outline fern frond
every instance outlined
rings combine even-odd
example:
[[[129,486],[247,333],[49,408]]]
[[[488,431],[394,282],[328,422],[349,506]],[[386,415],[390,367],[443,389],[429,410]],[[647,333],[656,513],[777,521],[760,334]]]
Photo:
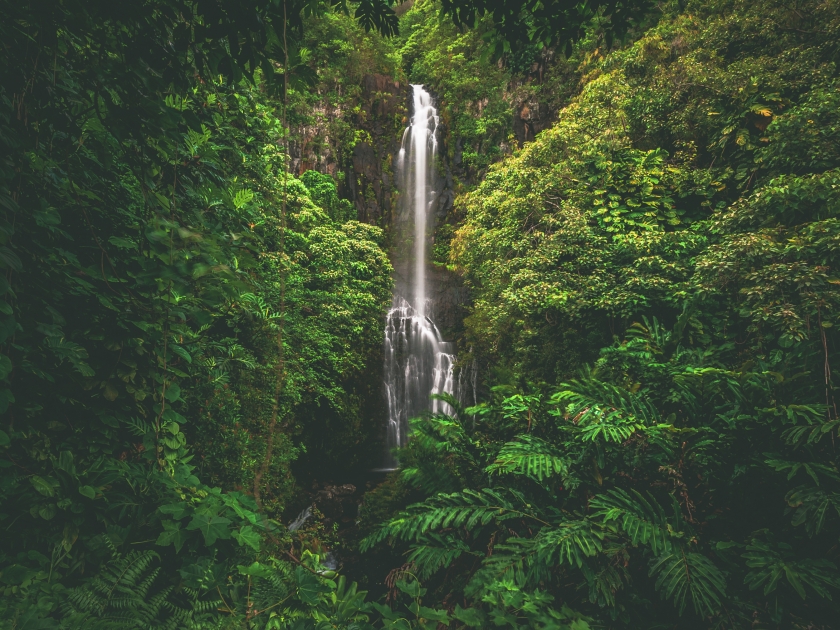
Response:
[[[136,436],[140,437],[144,436],[152,430],[152,424],[141,418],[124,418],[123,421],[128,426],[131,433]]]
[[[784,409],[786,420],[794,425],[782,432],[782,437],[789,445],[798,446],[816,444],[825,437],[837,435],[840,430],[840,419],[832,419],[825,417],[826,407],[822,405],[787,405]]]
[[[220,599],[216,600],[198,600],[193,602],[192,605],[193,611],[197,613],[206,613],[214,611],[225,603]]]
[[[763,593],[767,595],[774,591],[783,577],[802,599],[806,598],[805,586],[812,588],[821,598],[832,599],[831,593],[828,589],[840,589],[840,584],[836,565],[825,559],[797,558],[790,545],[780,543],[775,545],[754,539],[747,547],[747,552],[742,556],[746,561],[746,565],[752,569],[746,576],[744,581],[752,591],[763,586]]]
[[[626,557],[615,561],[614,556],[625,551],[623,546],[613,545],[609,547],[605,547],[603,551],[607,563],[602,562],[582,565],[581,569],[589,591],[589,601],[601,607],[610,606],[615,606],[616,602],[615,594],[629,582],[630,577],[626,565],[627,561]]]
[[[80,587],[70,590],[66,598],[65,612],[83,619],[86,628],[106,627],[110,629],[144,627],[157,629],[187,627],[192,617],[192,611],[178,607],[169,600],[174,587],[168,586],[158,591],[153,590],[160,574],[160,567],[151,565],[159,558],[155,551],[133,551],[123,556],[115,554],[111,561],[100,570],[99,574]]]
[[[286,599],[296,588],[293,571],[289,565],[285,563],[281,563],[271,571],[254,582],[252,593],[252,600],[257,608],[264,609]]]
[[[169,586],[144,601],[144,605],[139,610],[139,616],[142,620],[151,625],[160,615],[165,609],[166,601],[174,587]]]
[[[531,565],[541,565],[548,567],[565,564],[579,568],[583,566],[585,559],[593,557],[602,550],[602,542],[606,533],[595,523],[586,518],[567,521],[554,526],[542,528],[537,535],[531,538],[512,538],[496,548],[501,551],[521,555]]]
[[[626,332],[626,337],[630,340],[638,340],[646,343],[651,354],[661,354],[670,336],[670,331],[666,330],[656,317],[649,319],[644,315],[641,322],[635,322],[630,326]]]
[[[440,494],[430,498],[422,503],[411,505],[404,511],[386,523],[376,532],[361,541],[361,550],[365,551],[388,538],[417,541],[422,536],[431,531],[452,527],[462,527],[467,530],[493,522],[497,524],[513,519],[523,519],[548,524],[534,507],[529,505],[522,495],[512,490],[498,490],[487,488],[478,491],[470,490],[449,494]]]
[[[470,550],[464,542],[452,536],[443,536],[435,534],[429,534],[420,543],[413,545],[407,559],[415,565],[415,571],[419,579],[423,580],[427,579],[442,567],[451,565],[455,560],[465,553],[475,555],[480,555]]]
[[[810,486],[801,486],[789,492],[785,498],[789,506],[795,508],[792,524],[796,526],[804,524],[809,535],[814,536],[818,535],[823,529],[827,520],[833,512],[835,516],[840,517],[840,493],[828,491],[818,487]]]
[[[684,392],[696,392],[707,398],[712,395],[721,395],[727,400],[741,401],[745,399],[743,381],[751,376],[724,369],[710,367],[696,368],[688,367],[682,372],[674,376],[674,384]]]
[[[454,475],[449,467],[442,465],[437,461],[420,460],[414,467],[402,469],[401,478],[423,491],[424,494],[435,494],[443,492],[451,492],[456,490],[462,485],[459,479]]]
[[[124,557],[117,558],[102,570],[102,577],[108,584],[107,598],[119,588],[134,589],[141,577],[153,561],[159,557],[154,551],[136,552],[132,551]]]
[[[593,377],[562,384],[561,390],[552,396],[551,402],[558,405],[566,404],[565,414],[579,428],[583,441],[594,441],[600,439],[610,442],[623,442],[638,430],[648,425],[661,423],[659,413],[651,403],[628,391],[612,384],[599,381]]]
[[[462,423],[456,418],[443,414],[435,414],[430,416],[413,418],[409,422],[413,438],[426,441],[426,445],[435,450],[449,451],[458,448],[458,445],[466,442],[470,439],[466,434]]]
[[[680,614],[684,612],[689,598],[697,615],[712,615],[720,609],[722,598],[725,592],[725,579],[722,573],[711,560],[698,553],[686,553],[680,549],[660,556],[650,568],[650,576],[656,575],[655,587],[665,599],[672,599]]]
[[[493,463],[486,467],[486,472],[490,474],[502,474],[507,473],[527,476],[540,482],[553,475],[568,475],[571,463],[567,458],[562,457],[558,451],[545,441],[530,434],[518,435],[515,441],[509,442],[502,447]]]
[[[607,524],[613,521],[617,522],[632,544],[649,546],[652,552],[658,555],[672,550],[676,541],[683,539],[685,535],[679,530],[682,521],[677,504],[672,505],[672,513],[670,517],[658,502],[651,496],[646,497],[634,489],[629,492],[619,489],[614,489],[590,499],[590,507],[594,510],[592,518],[600,518],[602,523]]]
[[[835,466],[828,465],[813,461],[808,462],[785,460],[772,453],[763,453],[767,459],[763,462],[778,472],[787,472],[787,480],[791,480],[800,472],[804,472],[813,480],[815,485],[820,486],[820,477],[825,477],[836,481],[840,480],[840,476]]]
[[[447,393],[437,393],[430,396],[431,400],[441,401],[449,406],[452,410],[452,415],[458,418],[464,418],[465,414],[464,409],[459,400],[452,395]]]
[[[483,465],[478,460],[476,447],[459,419],[442,414],[434,414],[410,419],[410,425],[414,458],[414,466],[403,470],[402,477],[422,489],[428,495],[455,491],[463,487],[463,482],[455,473],[455,469],[462,467],[474,469]]]
[[[149,573],[140,583],[133,587],[129,587],[133,594],[141,598],[145,598],[156,579],[160,571],[160,567],[157,567]]]
[[[242,304],[250,306],[249,312],[260,319],[268,320],[281,319],[282,315],[272,311],[268,304],[262,296],[251,293],[242,293],[239,297]]]

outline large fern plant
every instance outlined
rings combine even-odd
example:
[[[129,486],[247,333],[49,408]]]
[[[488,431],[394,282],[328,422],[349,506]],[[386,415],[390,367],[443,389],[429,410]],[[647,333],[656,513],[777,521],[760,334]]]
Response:
[[[112,630],[139,628],[146,630],[174,630],[190,625],[193,619],[192,608],[178,606],[172,599],[173,585],[162,585],[157,552],[147,551],[132,551],[124,555],[116,554],[93,579],[69,592],[66,601],[65,613],[73,626],[81,628],[105,628]]]
[[[525,593],[551,607],[566,604],[609,623],[629,627],[751,627],[755,618],[829,620],[836,612],[832,600],[840,586],[840,573],[833,561],[840,521],[840,482],[832,442],[837,436],[838,421],[821,404],[793,399],[785,377],[757,363],[735,371],[709,364],[708,356],[681,347],[677,340],[685,323],[682,318],[671,332],[654,320],[634,325],[625,342],[605,350],[595,367],[551,392],[544,390],[525,405],[523,395],[505,391],[483,406],[453,415],[414,419],[414,440],[402,454],[404,483],[427,496],[373,529],[361,546],[365,549],[385,543],[405,553],[412,572],[443,592],[456,583],[479,615],[475,625],[527,626],[529,617],[516,593]]]

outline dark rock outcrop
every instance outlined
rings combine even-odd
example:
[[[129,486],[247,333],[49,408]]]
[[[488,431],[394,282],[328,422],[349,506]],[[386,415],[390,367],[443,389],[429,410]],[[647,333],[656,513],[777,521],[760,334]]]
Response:
[[[340,192],[346,198],[352,199],[356,206],[359,220],[385,227],[389,222],[396,194],[396,186],[393,174],[393,160],[399,149],[402,129],[405,123],[406,101],[408,94],[407,86],[401,84],[384,75],[372,74],[363,78],[360,113],[356,115],[356,123],[359,130],[360,139],[353,148],[351,168],[347,170]]]

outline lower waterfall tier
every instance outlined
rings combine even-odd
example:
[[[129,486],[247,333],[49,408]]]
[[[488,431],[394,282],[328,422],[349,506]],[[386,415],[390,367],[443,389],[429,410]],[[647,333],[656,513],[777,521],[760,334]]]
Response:
[[[390,452],[394,447],[406,445],[408,433],[408,420],[427,411],[447,413],[451,411],[450,406],[443,401],[431,398],[435,394],[455,394],[454,368],[455,362],[454,343],[443,341],[438,329],[428,316],[421,315],[403,298],[397,295],[386,319],[384,350],[385,364],[385,393],[388,413],[387,444],[389,451],[389,465],[396,465]]]

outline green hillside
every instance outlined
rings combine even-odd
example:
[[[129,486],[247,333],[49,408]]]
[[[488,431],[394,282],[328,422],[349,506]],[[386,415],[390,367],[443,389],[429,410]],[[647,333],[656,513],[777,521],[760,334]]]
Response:
[[[333,2],[161,0],[111,4],[84,0],[0,1],[0,587],[0,629],[116,628],[346,630],[436,628],[831,630],[840,620],[840,420],[834,388],[840,315],[840,4],[836,0],[671,2],[453,0]],[[383,333],[401,252],[398,150],[411,114],[411,83],[426,86],[438,109],[430,268],[448,311],[445,333],[457,349],[455,376],[470,387],[444,399],[451,411],[410,418],[411,440],[396,453],[400,468],[384,471]]]

